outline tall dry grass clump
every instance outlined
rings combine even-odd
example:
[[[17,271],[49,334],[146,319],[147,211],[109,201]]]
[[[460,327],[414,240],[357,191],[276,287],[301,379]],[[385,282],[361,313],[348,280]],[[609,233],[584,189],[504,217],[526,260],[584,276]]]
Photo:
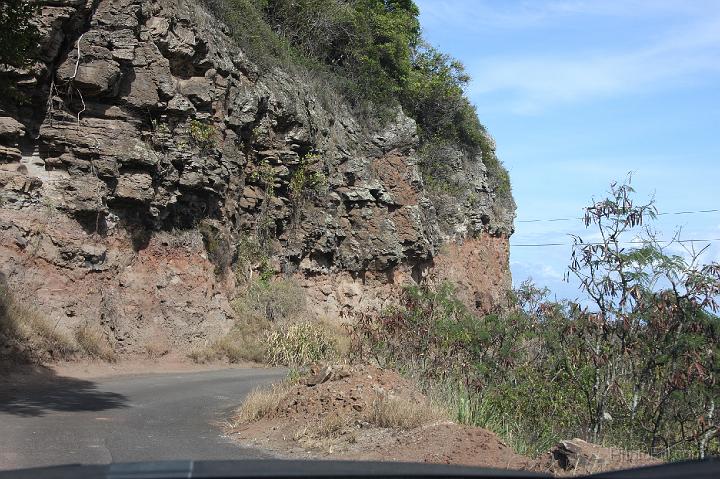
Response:
[[[448,412],[429,400],[421,400],[415,401],[408,398],[392,397],[385,395],[378,395],[369,407],[365,417],[366,421],[378,427],[406,430],[413,429],[428,424],[449,420]]]
[[[224,336],[203,347],[191,352],[188,356],[194,361],[200,363],[222,360],[234,363],[249,361],[296,368],[322,361],[347,357],[350,349],[348,333],[340,326],[318,318],[310,318],[306,306],[305,290],[295,282],[289,279],[276,278],[272,280],[259,278],[248,284],[233,304],[238,318],[233,328]]]
[[[249,393],[241,406],[236,411],[232,418],[233,426],[257,421],[264,418],[270,417],[277,412],[278,408],[289,392],[293,385],[289,382],[284,382],[270,386],[272,387],[258,388]]]
[[[77,350],[76,346],[70,338],[58,329],[58,324],[53,324],[32,308],[17,300],[5,283],[0,283],[0,340],[8,346],[14,359],[21,359],[35,361],[40,361],[48,359],[57,360],[69,359]]]
[[[82,352],[88,357],[95,359],[100,359],[109,362],[115,362],[117,359],[117,355],[102,332],[99,327],[86,324],[76,330],[74,336],[77,344]]]

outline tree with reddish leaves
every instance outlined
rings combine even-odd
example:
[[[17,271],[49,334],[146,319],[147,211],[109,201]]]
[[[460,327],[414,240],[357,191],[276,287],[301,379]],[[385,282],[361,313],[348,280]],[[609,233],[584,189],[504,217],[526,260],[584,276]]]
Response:
[[[612,184],[607,198],[596,202],[585,210],[585,225],[595,227],[599,239],[588,243],[576,235],[569,273],[577,278],[590,303],[577,309],[577,319],[583,330],[576,335],[592,366],[590,377],[584,383],[593,438],[598,439],[608,421],[625,423],[652,450],[662,448],[671,454],[673,448],[695,443],[700,456],[704,456],[708,441],[718,434],[720,423],[716,411],[720,373],[720,323],[716,315],[720,293],[720,266],[714,263],[702,265],[700,261],[704,248],[698,251],[680,240],[678,235],[668,242],[660,241],[646,223],[658,214],[652,202],[638,206],[631,197],[634,192],[629,181],[623,184]]]

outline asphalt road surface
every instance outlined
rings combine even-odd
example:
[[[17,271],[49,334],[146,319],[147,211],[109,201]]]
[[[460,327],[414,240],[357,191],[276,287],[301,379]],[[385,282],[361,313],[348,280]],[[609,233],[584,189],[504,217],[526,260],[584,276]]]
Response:
[[[284,371],[263,369],[232,369],[217,371],[116,377],[107,379],[83,380],[46,374],[22,384],[0,384],[0,470],[74,463],[92,464],[177,459],[209,460],[262,458],[270,456],[258,450],[240,447],[224,437],[218,423],[255,387],[278,380],[285,375]]]

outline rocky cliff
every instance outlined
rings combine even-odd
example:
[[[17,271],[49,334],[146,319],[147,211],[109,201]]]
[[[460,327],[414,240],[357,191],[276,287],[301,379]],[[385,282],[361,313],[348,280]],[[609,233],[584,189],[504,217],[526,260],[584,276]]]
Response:
[[[341,96],[308,75],[291,74],[279,68],[261,72],[227,34],[227,28],[196,2],[153,0],[44,0],[37,19],[43,36],[40,58],[28,69],[5,69],[1,74],[15,86],[15,94],[0,99],[0,272],[13,290],[64,329],[98,322],[119,351],[135,352],[152,337],[183,347],[226,333],[236,317],[230,304],[237,291],[238,276],[258,274],[294,277],[306,290],[314,313],[335,316],[388,305],[402,284],[448,280],[457,284],[462,298],[480,310],[490,310],[509,284],[507,240],[513,229],[514,205],[508,194],[495,191],[481,155],[470,155],[450,146],[444,154],[463,188],[451,194],[426,187],[417,164],[418,139],[414,121],[397,109],[390,120],[374,122],[359,118]]]

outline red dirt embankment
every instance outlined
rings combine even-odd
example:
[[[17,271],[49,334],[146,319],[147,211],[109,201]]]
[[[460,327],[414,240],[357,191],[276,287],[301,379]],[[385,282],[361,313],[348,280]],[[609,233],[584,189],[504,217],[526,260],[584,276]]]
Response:
[[[641,454],[618,456],[611,450],[577,440],[565,441],[565,448],[560,444],[544,457],[533,459],[518,454],[489,430],[452,423],[442,410],[432,404],[412,383],[395,372],[370,366],[355,367],[335,366],[315,370],[295,383],[275,386],[271,391],[252,394],[228,426],[228,433],[239,442],[268,449],[287,457],[443,463],[507,469],[531,470],[567,475],[633,467],[660,462]]]

